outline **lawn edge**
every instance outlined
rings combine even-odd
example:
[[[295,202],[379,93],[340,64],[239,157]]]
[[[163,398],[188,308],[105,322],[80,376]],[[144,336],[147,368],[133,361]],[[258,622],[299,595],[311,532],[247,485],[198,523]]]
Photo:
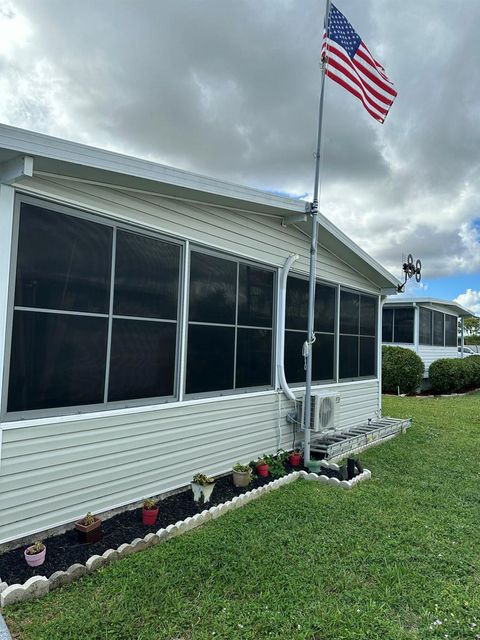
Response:
[[[121,544],[116,550],[108,549],[101,555],[93,555],[84,564],[76,563],[72,565],[65,571],[56,571],[48,578],[44,576],[33,576],[22,584],[7,585],[2,583],[3,588],[0,593],[0,608],[16,603],[38,599],[55,589],[73,582],[105,565],[113,563],[122,558],[178,536],[221,516],[231,510],[237,509],[258,498],[263,494],[295,481],[300,478],[322,484],[334,486],[347,490],[354,488],[358,483],[367,480],[371,477],[371,472],[366,468],[362,473],[350,480],[338,480],[337,478],[305,471],[295,471],[258,488],[253,489],[235,497],[231,500],[209,508],[200,513],[160,529],[155,533],[149,533],[143,538],[136,538],[130,543]],[[2,619],[0,614],[0,640],[10,640],[10,635],[2,636]]]

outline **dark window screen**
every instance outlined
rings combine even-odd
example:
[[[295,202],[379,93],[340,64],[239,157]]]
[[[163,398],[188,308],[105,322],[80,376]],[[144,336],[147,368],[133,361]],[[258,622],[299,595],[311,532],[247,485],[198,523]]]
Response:
[[[260,386],[268,386],[272,384],[271,375],[272,377],[272,331],[265,329],[251,329],[239,328],[237,338],[236,388]]]
[[[234,352],[235,342],[235,327],[195,325],[190,324],[188,332],[187,368],[186,393],[198,393],[202,392],[233,389]]]
[[[335,344],[334,335],[326,334],[317,334],[313,349],[312,372],[312,381],[317,382],[328,381],[333,380],[335,376],[334,367],[334,346]],[[304,359],[302,356],[302,346],[307,336],[302,332],[286,331],[285,336],[285,372],[286,378],[290,384],[301,383],[305,383],[306,379],[306,372],[304,368]]]
[[[419,343],[423,345],[432,345],[432,314],[431,310],[420,307],[419,312]]]
[[[9,385],[8,411],[20,411],[103,403],[107,344],[108,318],[27,311],[15,311],[14,316]]]
[[[396,308],[394,311],[394,343],[407,343],[414,344],[414,308]]]
[[[359,374],[359,361],[358,344],[359,340],[358,336],[342,335],[340,337],[339,350],[339,379],[345,379],[356,378]]]
[[[444,315],[440,312],[433,311],[433,346],[444,346]]]
[[[382,314],[382,342],[393,342],[393,309],[388,309],[384,308]]]
[[[20,216],[15,298],[15,306],[98,313],[108,313],[109,307],[112,242],[113,231],[110,227],[69,215],[67,215],[22,202]]]
[[[244,264],[239,264],[239,271],[238,314],[238,324],[246,326],[271,327],[272,323],[273,295],[273,272],[257,268]]]
[[[457,317],[449,315],[445,315],[445,346],[457,347],[458,343],[457,330]]]
[[[376,367],[376,342],[375,338],[367,337],[360,337],[360,376],[370,376],[375,375]]]
[[[341,291],[340,298],[340,334],[350,334],[359,335],[360,304],[360,296],[357,294]]]
[[[177,319],[179,279],[180,255],[180,247],[155,238],[119,230],[117,236],[115,267],[115,281],[114,314],[118,315],[170,319]]]
[[[334,333],[335,329],[335,314],[336,308],[335,303],[336,295],[336,291],[334,287],[321,284],[317,284],[316,288],[315,309],[315,331],[330,333]]]
[[[285,325],[287,329],[307,330],[308,314],[308,280],[290,276],[287,280],[286,301],[286,312]]]
[[[273,271],[236,261],[192,251],[190,281],[190,311],[188,336],[186,393],[191,394],[272,385],[272,348],[273,332],[274,276]]]
[[[377,304],[377,302],[375,298],[360,296],[360,334],[362,335],[375,336]]]
[[[113,319],[108,400],[113,401],[169,396],[173,395],[174,389],[176,338],[177,323],[171,323],[118,319]]]
[[[224,324],[235,324],[237,287],[237,262],[197,252],[191,252],[189,304],[189,320],[193,321]]]

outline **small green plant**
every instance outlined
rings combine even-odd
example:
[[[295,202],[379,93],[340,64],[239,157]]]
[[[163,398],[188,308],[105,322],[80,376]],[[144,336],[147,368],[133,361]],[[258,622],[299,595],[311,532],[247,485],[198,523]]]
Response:
[[[41,541],[36,541],[32,546],[27,549],[26,553],[29,555],[35,555],[42,552],[45,548],[45,544]]]
[[[147,510],[152,510],[156,508],[157,506],[157,502],[151,499],[146,499],[143,504],[143,508]]]
[[[248,465],[244,465],[240,463],[237,463],[233,465],[233,471],[235,471],[241,473],[251,473],[251,466],[247,464]]]
[[[280,450],[277,456],[271,455],[265,455],[264,458],[266,464],[268,464],[269,470],[270,475],[274,477],[280,477],[285,475],[285,464],[288,459],[288,453]]]
[[[89,526],[95,523],[96,519],[91,512],[87,512],[87,513],[82,522],[85,526]]]
[[[194,475],[192,482],[199,485],[204,486],[210,485],[215,483],[215,479],[204,474],[199,473]]]
[[[267,464],[268,464],[266,458],[267,457],[263,457],[256,460],[254,464],[256,465],[254,466],[261,466]]]

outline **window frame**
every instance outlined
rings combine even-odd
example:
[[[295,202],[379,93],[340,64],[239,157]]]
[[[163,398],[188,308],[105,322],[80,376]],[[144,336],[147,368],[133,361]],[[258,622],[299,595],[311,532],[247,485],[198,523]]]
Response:
[[[415,311],[414,307],[402,306],[404,307],[398,306],[400,307],[384,307],[382,310],[382,322],[383,320],[383,313],[386,311],[392,311],[392,340],[384,340],[383,335],[383,324],[382,327],[382,342],[388,345],[392,344],[396,344],[403,345],[401,344],[415,345]],[[411,310],[413,316],[412,333],[412,341],[400,341],[396,339],[396,312],[399,310]]]
[[[139,225],[88,211],[72,205],[65,205],[40,197],[26,195],[17,191],[15,195],[13,218],[12,245],[8,291],[5,353],[3,367],[3,387],[1,391],[1,407],[0,416],[2,420],[12,421],[92,413],[134,407],[138,407],[178,402],[180,396],[181,342],[184,313],[183,305],[186,276],[186,241]],[[118,318],[149,321],[163,321],[159,319],[140,318],[113,314],[116,243],[117,229],[173,244],[179,247],[179,271],[177,309],[177,320],[164,320],[177,325],[176,336],[174,373],[173,382],[174,393],[170,396],[160,396],[119,401],[108,401],[108,392],[113,319]],[[20,212],[23,203],[31,205],[64,215],[68,215],[112,228],[112,248],[108,313],[104,314],[29,307],[15,307],[15,292],[19,243]],[[18,411],[8,411],[8,398],[12,349],[14,310],[24,310],[32,312],[84,316],[104,317],[108,319],[106,359],[106,368],[104,380],[104,399],[102,403],[76,405],[43,409],[33,409]]]
[[[312,386],[321,386],[338,383],[338,336],[339,302],[340,290],[339,285],[330,282],[326,280],[317,278],[315,290],[317,293],[317,285],[322,285],[330,287],[334,289],[335,299],[334,322],[333,332],[317,331],[314,323],[314,328],[315,334],[333,335],[333,378],[324,380],[312,380]],[[307,326],[303,329],[288,329],[286,325],[286,315],[285,317],[285,326],[283,327],[284,337],[283,335],[285,345],[287,332],[298,333],[304,334],[306,340],[307,335]],[[303,273],[296,272],[292,270],[288,274],[286,287],[288,287],[288,278],[292,277],[309,282],[309,276]],[[297,382],[290,382],[287,377],[287,382],[289,387],[295,389],[300,389],[305,387],[305,381]]]
[[[458,317],[454,314],[438,310],[434,307],[419,306],[419,317],[422,311],[427,311],[430,315],[430,342],[422,342],[420,336],[420,329],[419,332],[419,339],[418,343],[419,347],[432,347],[436,349],[458,349],[458,327],[456,331],[457,343],[456,345],[446,345],[446,318],[449,317],[454,319],[456,328],[458,323]],[[443,344],[434,344],[434,320],[435,314],[440,314],[443,318]],[[420,324],[420,317],[419,322]]]
[[[338,384],[368,380],[378,380],[379,372],[378,351],[381,344],[379,333],[379,313],[380,303],[378,295],[344,286],[339,286],[338,316],[338,325],[339,329],[338,336],[338,360],[340,355],[340,342],[341,336],[352,336],[358,338],[358,346],[357,371],[360,372],[360,346],[361,338],[373,338],[375,342],[374,374],[344,378],[340,377],[340,366],[338,369]],[[340,328],[341,304],[341,292],[352,293],[360,296],[372,298],[375,302],[375,327],[373,336],[361,333],[361,301],[359,308],[359,313],[358,334],[351,334],[341,333]]]
[[[254,261],[254,260],[213,248],[190,242],[188,248],[188,255],[187,259],[189,267],[185,284],[186,288],[185,329],[184,358],[184,374],[182,384],[183,399],[189,400],[240,395],[253,392],[271,391],[275,389],[276,374],[275,369],[276,345],[277,310],[278,268]],[[272,289],[272,328],[238,324],[238,317],[239,265],[237,269],[235,311],[235,324],[214,323],[189,320],[189,305],[190,271],[192,252],[200,253],[221,259],[232,261],[238,265],[243,264],[272,272],[273,276]],[[188,393],[186,387],[188,363],[188,337],[190,324],[199,326],[228,327],[235,329],[234,348],[233,377],[234,385],[236,384],[237,364],[237,341],[238,329],[266,329],[272,331],[272,346],[270,363],[271,379],[271,384],[212,391],[194,392]]]

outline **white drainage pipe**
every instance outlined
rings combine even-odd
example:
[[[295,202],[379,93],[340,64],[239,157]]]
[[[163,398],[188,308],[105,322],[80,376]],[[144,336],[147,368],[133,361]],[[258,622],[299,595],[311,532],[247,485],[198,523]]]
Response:
[[[288,399],[295,401],[295,395],[288,385],[285,375],[284,362],[285,332],[286,296],[287,277],[292,264],[300,257],[296,254],[291,254],[284,265],[280,270],[279,281],[278,310],[277,318],[276,355],[276,367],[278,384]]]

